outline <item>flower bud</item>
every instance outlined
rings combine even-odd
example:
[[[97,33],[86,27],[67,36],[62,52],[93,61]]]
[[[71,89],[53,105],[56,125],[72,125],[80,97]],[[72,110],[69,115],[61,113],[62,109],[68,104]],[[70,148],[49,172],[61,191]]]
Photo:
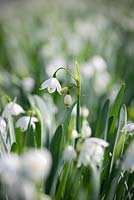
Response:
[[[66,95],[64,98],[64,103],[66,106],[70,106],[72,103],[72,99],[71,95]]]
[[[63,87],[61,91],[61,94],[67,94],[68,92],[68,87]]]

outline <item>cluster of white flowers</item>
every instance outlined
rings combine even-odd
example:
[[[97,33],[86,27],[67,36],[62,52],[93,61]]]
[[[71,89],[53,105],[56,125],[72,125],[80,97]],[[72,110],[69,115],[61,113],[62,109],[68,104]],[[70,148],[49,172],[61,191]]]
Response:
[[[101,94],[105,91],[107,87],[110,82],[110,75],[107,70],[107,65],[105,61],[101,56],[97,55],[93,57],[86,62],[88,63],[83,64],[83,66],[81,68],[81,73],[82,73],[84,77],[89,78],[94,78],[94,87],[95,91],[97,94]]]
[[[90,126],[89,125],[88,121],[85,119],[84,119],[82,123],[82,125],[81,134],[82,138],[87,138],[91,136],[92,132],[92,130]]]
[[[134,123],[130,123],[126,124],[122,129],[122,132],[126,132],[129,133],[134,132]]]
[[[31,200],[36,200],[36,192],[35,187],[36,189],[36,184],[40,182],[42,180],[47,178],[51,168],[52,162],[51,154],[50,153],[47,149],[37,150],[32,149],[27,152],[25,152],[20,158],[18,155],[14,154],[7,154],[0,158],[0,175],[2,183],[2,184],[6,185],[7,192],[9,196],[13,199],[20,200],[18,199]]]
[[[98,138],[94,138],[92,137],[87,139],[86,139],[82,145],[82,146],[78,160],[78,166],[79,168],[82,164],[86,166],[90,165],[90,163],[91,163],[97,166],[100,166],[102,162],[104,155],[104,150],[109,144],[104,140]]]

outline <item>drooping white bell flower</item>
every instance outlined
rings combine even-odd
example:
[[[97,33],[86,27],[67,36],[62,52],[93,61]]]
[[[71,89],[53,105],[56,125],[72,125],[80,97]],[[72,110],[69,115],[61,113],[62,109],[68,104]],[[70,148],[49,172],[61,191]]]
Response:
[[[36,182],[41,181],[43,177],[44,178],[48,178],[47,177],[50,171],[52,163],[52,158],[50,152],[46,149],[38,150],[32,149],[22,155],[22,165],[23,173],[24,173],[26,177],[28,177],[32,180]]]
[[[126,124],[122,129],[122,132],[126,132],[130,133],[134,131],[134,123],[130,123]]]
[[[81,106],[80,112],[82,117],[86,119],[89,115],[89,109],[87,107],[83,106],[82,108]]]
[[[129,171],[134,171],[134,142],[132,142],[128,148],[125,154],[122,165],[122,168]]]
[[[56,91],[57,90],[60,95],[61,93],[61,86],[58,80],[56,79],[58,78],[53,78],[55,77],[51,78],[42,83],[41,88],[39,89],[43,90],[41,89],[46,89],[47,88],[49,93],[52,93]]]
[[[3,112],[2,115],[2,116],[6,118],[10,115],[16,116],[22,113],[26,113],[25,112],[22,107],[18,104],[14,102],[9,102],[5,107]]]
[[[91,127],[89,125],[88,121],[84,119],[82,123],[82,127],[81,132],[82,137],[85,138],[90,137],[92,133]]]
[[[22,131],[26,131],[28,128],[29,124],[30,122],[30,124],[33,128],[34,130],[35,128],[35,123],[39,121],[38,120],[36,117],[24,116],[20,118],[19,118],[16,123],[16,128],[21,128]]]
[[[66,106],[70,106],[72,103],[72,99],[71,95],[67,94],[68,95],[65,95],[64,99],[64,103]]]
[[[94,137],[90,138],[89,138],[85,140],[82,146],[78,160],[78,166],[79,168],[82,164],[86,166],[87,166],[91,163],[97,166],[100,166],[102,162],[104,155],[104,148],[108,146],[109,144],[104,140],[97,138],[92,138]]]
[[[63,159],[66,161],[70,161],[76,159],[76,155],[77,157],[76,152],[73,146],[70,145],[66,147],[63,153]]]
[[[4,137],[5,139],[6,127],[6,122],[3,117],[0,117],[0,132]]]

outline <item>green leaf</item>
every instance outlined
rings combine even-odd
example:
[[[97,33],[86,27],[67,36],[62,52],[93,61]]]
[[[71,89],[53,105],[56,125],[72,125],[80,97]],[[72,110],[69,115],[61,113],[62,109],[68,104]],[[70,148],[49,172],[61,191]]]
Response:
[[[107,101],[105,102],[101,112],[100,113],[98,121],[96,130],[95,137],[100,137],[106,140],[107,140],[108,124],[109,114],[110,102],[109,100],[105,100]]]
[[[63,128],[61,124],[56,130],[56,131],[53,137],[51,142],[50,147],[49,149],[52,155],[53,163],[50,175],[49,175],[46,186],[46,192],[49,193],[51,189],[53,182],[56,184],[54,179],[56,174],[59,162],[59,161],[61,158],[63,147],[64,136],[63,133]],[[56,187],[54,186],[53,186],[54,188]]]
[[[18,153],[18,147],[17,143],[13,143],[11,147],[11,152]]]
[[[15,133],[14,126],[13,119],[11,115],[9,115],[8,118],[8,123],[9,131],[9,135],[10,145],[11,145],[16,142]]]
[[[119,119],[118,124],[117,130],[114,135],[113,141],[114,141],[113,151],[112,152],[112,156],[110,166],[109,176],[111,174],[112,170],[115,160],[115,153],[117,152],[115,152],[118,147],[117,148],[117,144],[119,137],[121,128],[121,124],[122,112],[120,111]]]
[[[25,147],[35,147],[35,135],[33,134],[35,134],[33,129],[31,125],[30,126],[31,122],[31,117],[29,123],[28,128],[24,134],[26,134],[25,137]]]
[[[127,132],[126,131],[124,132],[120,132],[120,134],[117,145],[115,151],[115,160],[117,160],[117,158],[123,154],[125,142]],[[124,104],[121,110],[121,127],[125,126],[127,123],[127,112],[126,107]]]
[[[37,148],[43,147],[43,140],[44,142],[43,137],[43,122],[41,114],[38,108],[36,107],[34,107],[35,111],[35,114],[38,120],[38,122],[36,124],[36,128],[35,137]]]
[[[24,137],[25,133],[23,132],[22,132],[20,128],[16,128],[15,131],[16,137],[16,141],[18,148],[18,152],[19,154],[23,152],[24,142]]]
[[[71,118],[71,114],[73,109],[76,104],[77,101],[76,100],[70,108],[69,106],[69,108],[66,115],[64,125],[63,123],[64,130],[65,135],[66,134],[68,129]]]
[[[76,61],[76,78],[79,83],[80,83],[80,77],[78,64]]]
[[[1,132],[0,133],[0,153],[3,154],[7,153],[8,151],[8,147],[3,136]]]
[[[113,105],[111,109],[110,116],[111,118],[113,115],[113,120],[112,124],[110,128],[110,134],[113,134],[114,132],[117,119],[119,112],[119,111],[121,107],[122,102],[125,90],[125,84],[122,84],[122,85],[117,95]]]

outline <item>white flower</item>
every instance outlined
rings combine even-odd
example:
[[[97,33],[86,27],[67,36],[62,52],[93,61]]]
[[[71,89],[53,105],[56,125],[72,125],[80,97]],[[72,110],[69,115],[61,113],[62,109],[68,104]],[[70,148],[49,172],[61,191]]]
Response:
[[[134,123],[129,123],[127,124],[122,128],[122,132],[128,132],[129,133],[134,131]]]
[[[90,59],[90,65],[94,68],[97,73],[103,72],[107,69],[107,65],[105,61],[101,56],[97,55],[93,57]]]
[[[71,95],[67,94],[69,95],[65,95],[64,100],[64,104],[68,106],[70,106],[72,103],[72,99]]]
[[[106,71],[104,72],[100,73],[102,74],[97,74],[95,78],[94,87],[95,92],[100,95],[101,94],[105,92],[107,88],[109,83],[110,83],[110,74]]]
[[[6,127],[6,120],[5,122],[4,118],[0,117],[0,132],[4,137],[5,139]]]
[[[73,146],[70,145],[66,147],[63,153],[63,159],[66,161],[70,161],[76,159],[76,152]]]
[[[91,127],[90,128],[89,124],[87,120],[83,120],[82,125],[81,133],[83,138],[86,138],[91,136],[92,132]]]
[[[55,77],[51,78],[42,83],[41,87],[41,91],[42,89],[46,89],[47,88],[49,93],[52,93],[56,91],[57,90],[60,95],[61,93],[61,86],[58,80],[56,79],[58,78],[53,78]]]
[[[18,104],[14,102],[11,102],[6,105],[2,114],[2,116],[6,118],[10,115],[12,115],[16,116],[22,113],[26,113],[25,112],[22,107]]]
[[[71,135],[73,139],[74,139],[78,137],[78,133],[76,129],[73,129]]]
[[[89,113],[89,109],[87,107],[83,106],[83,108],[82,106],[80,110],[81,116],[84,116],[82,117],[86,119],[88,117]]]
[[[16,154],[7,154],[3,156],[0,160],[0,175],[2,176],[2,180],[6,183],[9,183],[10,181],[12,182],[15,177],[20,169],[20,159],[18,155]]]
[[[48,175],[50,171],[52,163],[52,160],[50,152],[46,149],[41,150],[37,150],[31,149],[23,155],[22,156],[22,167],[24,174],[32,180],[36,182],[40,181],[43,178],[47,178]]]
[[[39,121],[38,120],[36,117],[24,116],[20,118],[19,118],[16,123],[16,128],[21,128],[22,131],[26,131],[28,128],[29,124],[30,122],[30,124],[33,128],[34,130],[35,128],[35,123]]]
[[[80,165],[82,164],[86,166],[90,164],[91,163],[98,166],[99,165],[101,165],[103,159],[104,153],[104,148],[108,146],[108,143],[104,140],[97,138],[89,138],[85,140],[82,146],[80,154],[78,160],[78,167],[82,166]]]
[[[128,148],[125,154],[124,159],[122,164],[122,168],[129,171],[129,170],[132,171],[134,170],[134,142],[132,142]]]
[[[31,92],[33,89],[35,84],[35,80],[31,77],[25,77],[22,81],[22,85],[23,89],[27,92]]]

